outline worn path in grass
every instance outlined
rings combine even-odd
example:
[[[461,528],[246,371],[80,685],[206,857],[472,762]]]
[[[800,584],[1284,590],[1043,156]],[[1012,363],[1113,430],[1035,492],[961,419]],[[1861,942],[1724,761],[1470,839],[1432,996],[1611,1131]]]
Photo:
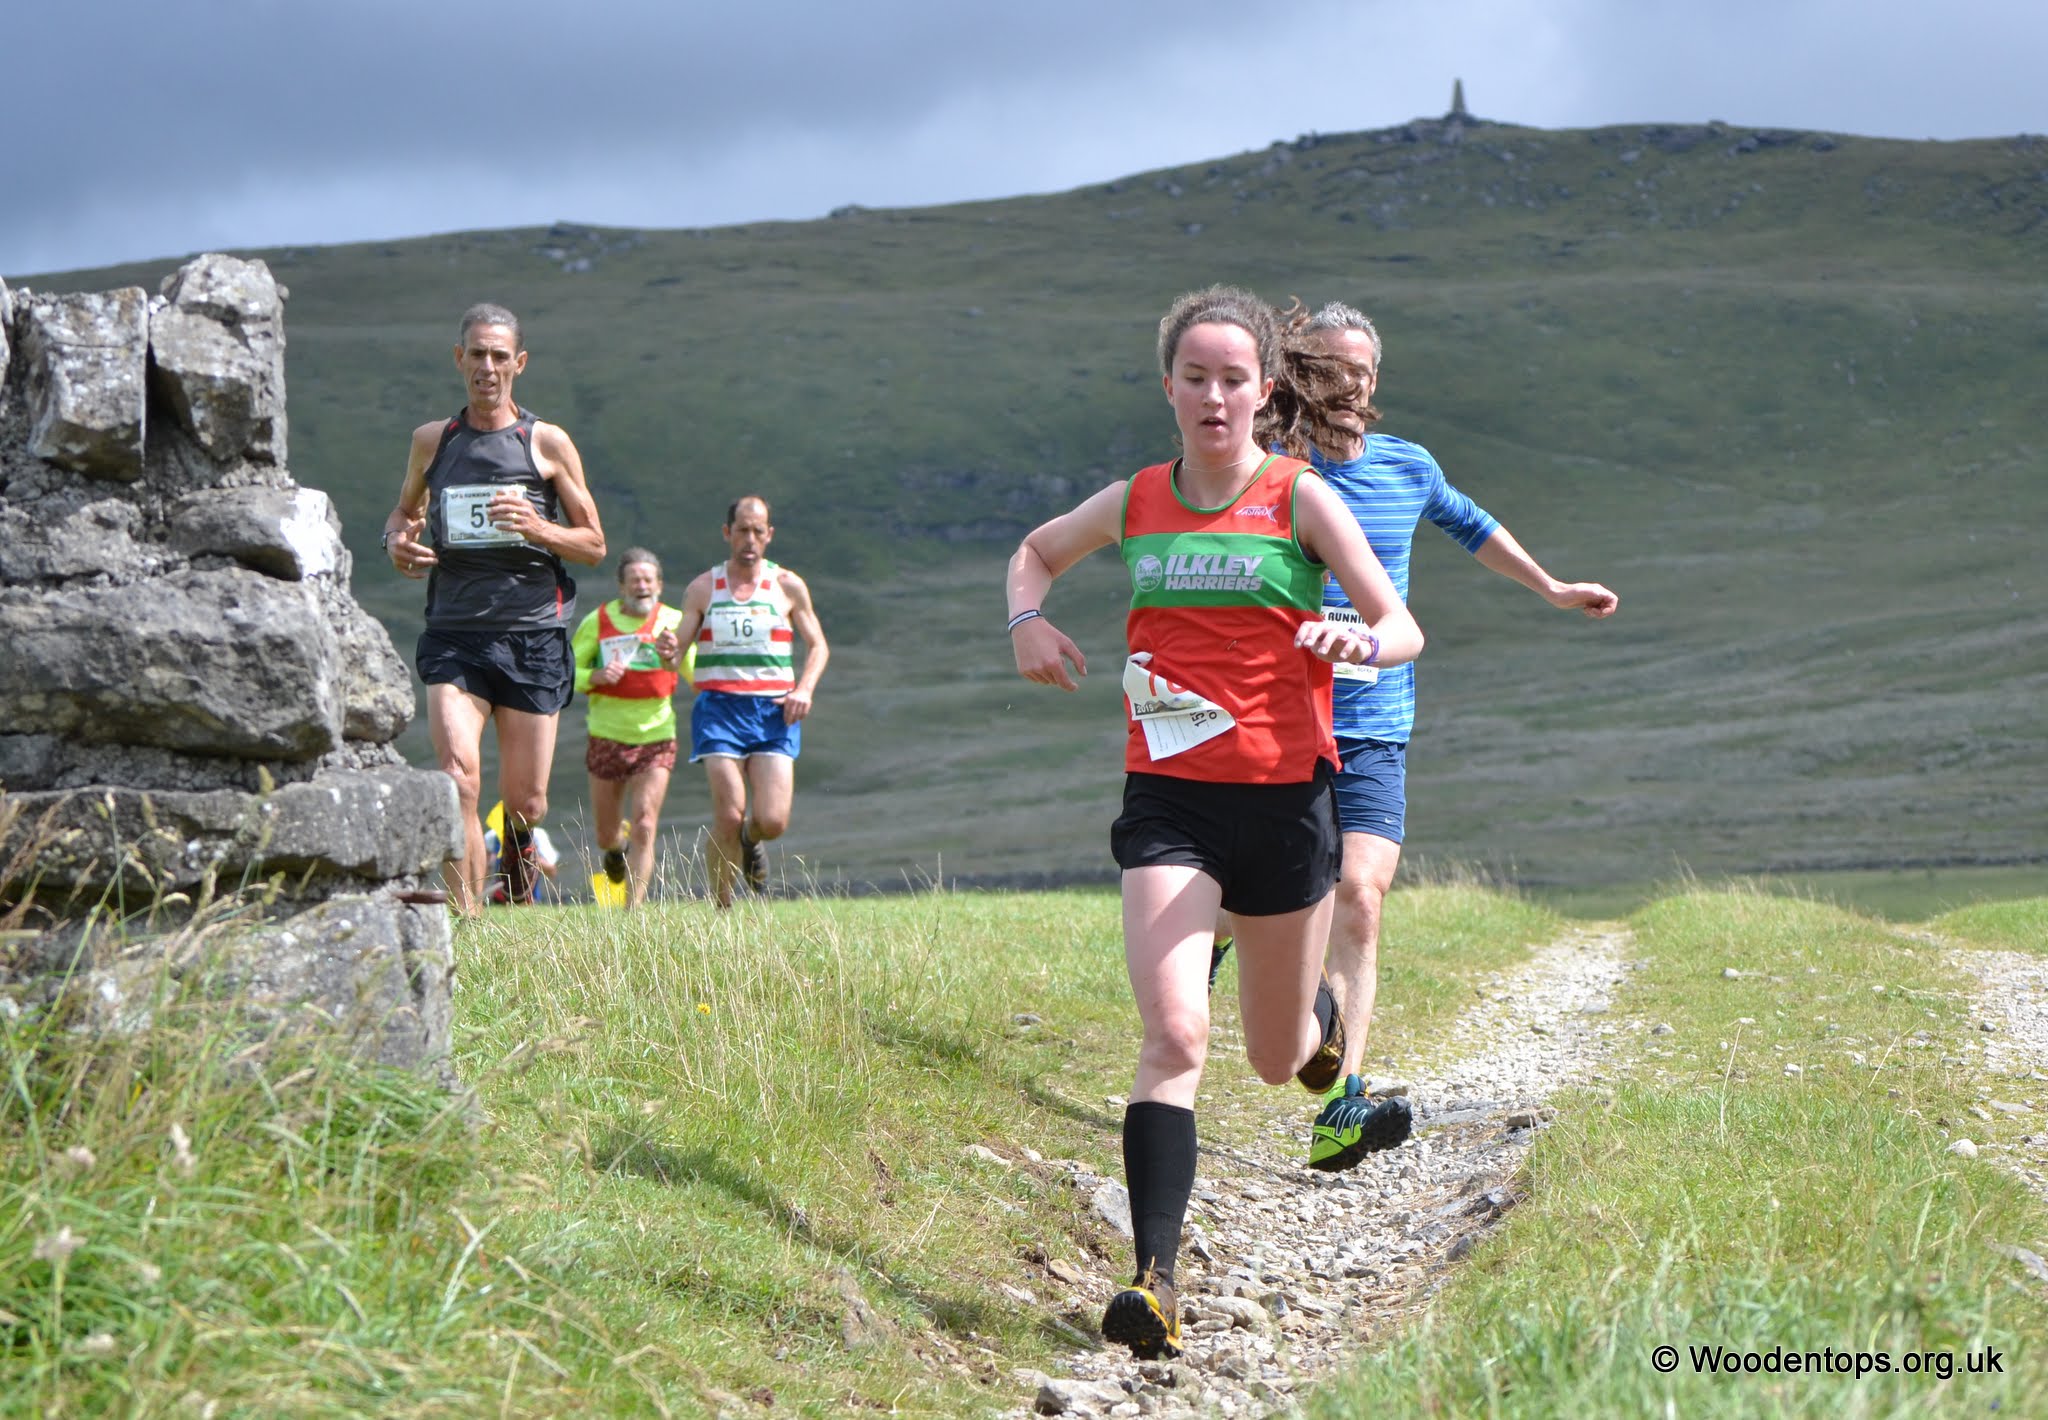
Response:
[[[1956,1117],[1945,1121],[1960,1139],[1969,1139],[1971,1153],[1981,1148],[2009,1165],[2038,1195],[2048,1199],[2048,958],[2014,951],[1976,950],[1954,947],[1947,958],[1963,978],[1977,983],[1971,1014],[1980,1024],[1983,1069],[1976,1098],[1960,1104]],[[2048,1280],[2048,1266],[2035,1256],[2030,1265],[2041,1280]]]
[[[1410,1094],[1418,1122],[1415,1138],[1340,1175],[1318,1174],[1305,1168],[1309,1103],[1300,1092],[1264,1092],[1217,1109],[1258,1112],[1257,1143],[1241,1147],[1204,1144],[1180,1275],[1187,1355],[1176,1365],[1134,1364],[1119,1350],[1087,1352],[1055,1377],[1023,1371],[1020,1416],[1031,1413],[1261,1416],[1291,1409],[1293,1395],[1417,1309],[1471,1246],[1515,1201],[1514,1178],[1556,1089],[1600,1080],[1604,1061],[1622,1030],[1641,1029],[1607,1016],[1608,997],[1627,968],[1631,940],[1624,928],[1581,926],[1568,931],[1517,969],[1482,980],[1479,1002],[1463,1015],[1429,1061],[1401,1082],[1375,1082]],[[1092,1332],[1102,1306],[1126,1278],[1100,1270],[1069,1278],[1068,1321]],[[1219,1029],[1212,1048],[1212,1070],[1239,1048],[1236,1034]]]

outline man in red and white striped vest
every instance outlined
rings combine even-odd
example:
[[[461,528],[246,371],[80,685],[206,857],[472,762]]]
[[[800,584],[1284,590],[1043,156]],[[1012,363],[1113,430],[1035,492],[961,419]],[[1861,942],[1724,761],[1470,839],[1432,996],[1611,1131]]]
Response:
[[[696,647],[691,761],[705,764],[713,801],[711,872],[714,897],[721,908],[731,905],[736,869],[756,892],[766,889],[767,867],[762,844],[781,836],[788,827],[801,729],[830,654],[808,589],[801,577],[765,557],[773,532],[767,500],[751,494],[732,503],[722,533],[730,551],[727,560],[694,578],[685,593],[677,636]],[[806,647],[800,674],[795,667],[794,642],[800,638]]]

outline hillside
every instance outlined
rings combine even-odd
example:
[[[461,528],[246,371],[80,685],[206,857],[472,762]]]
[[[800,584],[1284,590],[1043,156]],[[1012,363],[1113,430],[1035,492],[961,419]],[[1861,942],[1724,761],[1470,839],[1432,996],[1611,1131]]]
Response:
[[[1217,279],[1368,309],[1387,337],[1382,428],[1429,445],[1451,476],[1560,575],[1603,579],[1623,594],[1622,615],[1599,627],[1558,616],[1423,531],[1412,603],[1430,636],[1411,771],[1411,851],[1425,858],[1478,859],[1537,881],[1602,881],[1697,869],[2036,860],[2048,855],[2048,642],[2031,536],[2048,522],[2037,392],[2048,369],[2048,140],[1915,143],[1701,125],[1562,131],[1420,122],[1394,130],[1323,136],[1050,196],[700,231],[518,230],[260,253],[289,285],[293,473],[337,498],[359,560],[359,591],[409,651],[420,599],[375,554],[409,428],[461,398],[447,355],[460,309],[487,296],[521,312],[534,353],[521,398],[578,438],[615,547],[645,541],[668,557],[673,583],[719,556],[715,523],[732,495],[756,489],[777,500],[778,555],[812,577],[836,654],[804,757],[793,849],[820,873],[883,882],[943,869],[993,874],[1101,871],[1117,781],[1117,576],[1106,558],[1056,591],[1051,610],[1090,652],[1097,674],[1071,699],[1016,681],[1000,630],[1000,564],[1028,526],[1170,447],[1152,360],[1152,322],[1178,290]],[[21,279],[39,290],[157,283],[170,262]],[[557,803],[581,799],[581,737],[565,724]],[[678,825],[701,812],[693,784],[679,777]]]

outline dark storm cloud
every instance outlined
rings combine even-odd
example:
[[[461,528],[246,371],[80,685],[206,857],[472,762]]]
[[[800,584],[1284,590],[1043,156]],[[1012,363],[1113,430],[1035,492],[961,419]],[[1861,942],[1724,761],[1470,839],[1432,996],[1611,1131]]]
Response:
[[[1443,110],[1455,75],[1487,116],[1547,126],[1708,118],[1910,136],[1967,136],[2048,127],[2029,62],[2048,48],[2048,5],[1996,0],[1933,9],[1886,0],[1729,0],[1713,7],[1646,0],[1311,0],[1276,8],[1224,0],[976,6],[907,0],[853,6],[805,0],[749,9],[629,0],[571,6],[522,0],[466,7],[378,0],[312,6],[276,0],[23,6],[4,31],[9,70],[0,105],[0,272],[48,270],[223,247],[338,241],[571,219],[626,225],[691,225],[820,214],[846,201],[889,206],[1053,189],[1240,150],[1299,133],[1372,127]]]

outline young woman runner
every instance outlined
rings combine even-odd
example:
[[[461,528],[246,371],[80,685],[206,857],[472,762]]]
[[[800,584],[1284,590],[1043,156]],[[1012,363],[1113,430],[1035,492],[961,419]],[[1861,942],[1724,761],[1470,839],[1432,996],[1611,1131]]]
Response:
[[[1271,307],[1245,291],[1217,286],[1179,298],[1159,324],[1158,355],[1183,454],[1112,485],[1027,535],[1008,567],[1010,628],[1020,675],[1072,691],[1086,658],[1041,610],[1052,582],[1097,548],[1118,545],[1132,586],[1123,679],[1129,717],[1123,809],[1110,834],[1121,877],[1125,953],[1143,1035],[1122,1136],[1136,1247],[1134,1283],[1108,1304],[1102,1332],[1148,1360],[1182,1350],[1173,1270],[1196,1169],[1194,1103],[1208,1044],[1207,969],[1218,907],[1238,921],[1240,1001],[1248,1062],[1264,1081],[1329,1089],[1343,1050],[1342,1024],[1320,971],[1341,852],[1330,787],[1337,760],[1331,725],[1331,663],[1393,665],[1415,659],[1424,641],[1351,514],[1304,461],[1267,450],[1304,451],[1355,396],[1353,373],[1309,343],[1289,340]],[[1320,618],[1326,571],[1343,587],[1362,619],[1346,624]]]

